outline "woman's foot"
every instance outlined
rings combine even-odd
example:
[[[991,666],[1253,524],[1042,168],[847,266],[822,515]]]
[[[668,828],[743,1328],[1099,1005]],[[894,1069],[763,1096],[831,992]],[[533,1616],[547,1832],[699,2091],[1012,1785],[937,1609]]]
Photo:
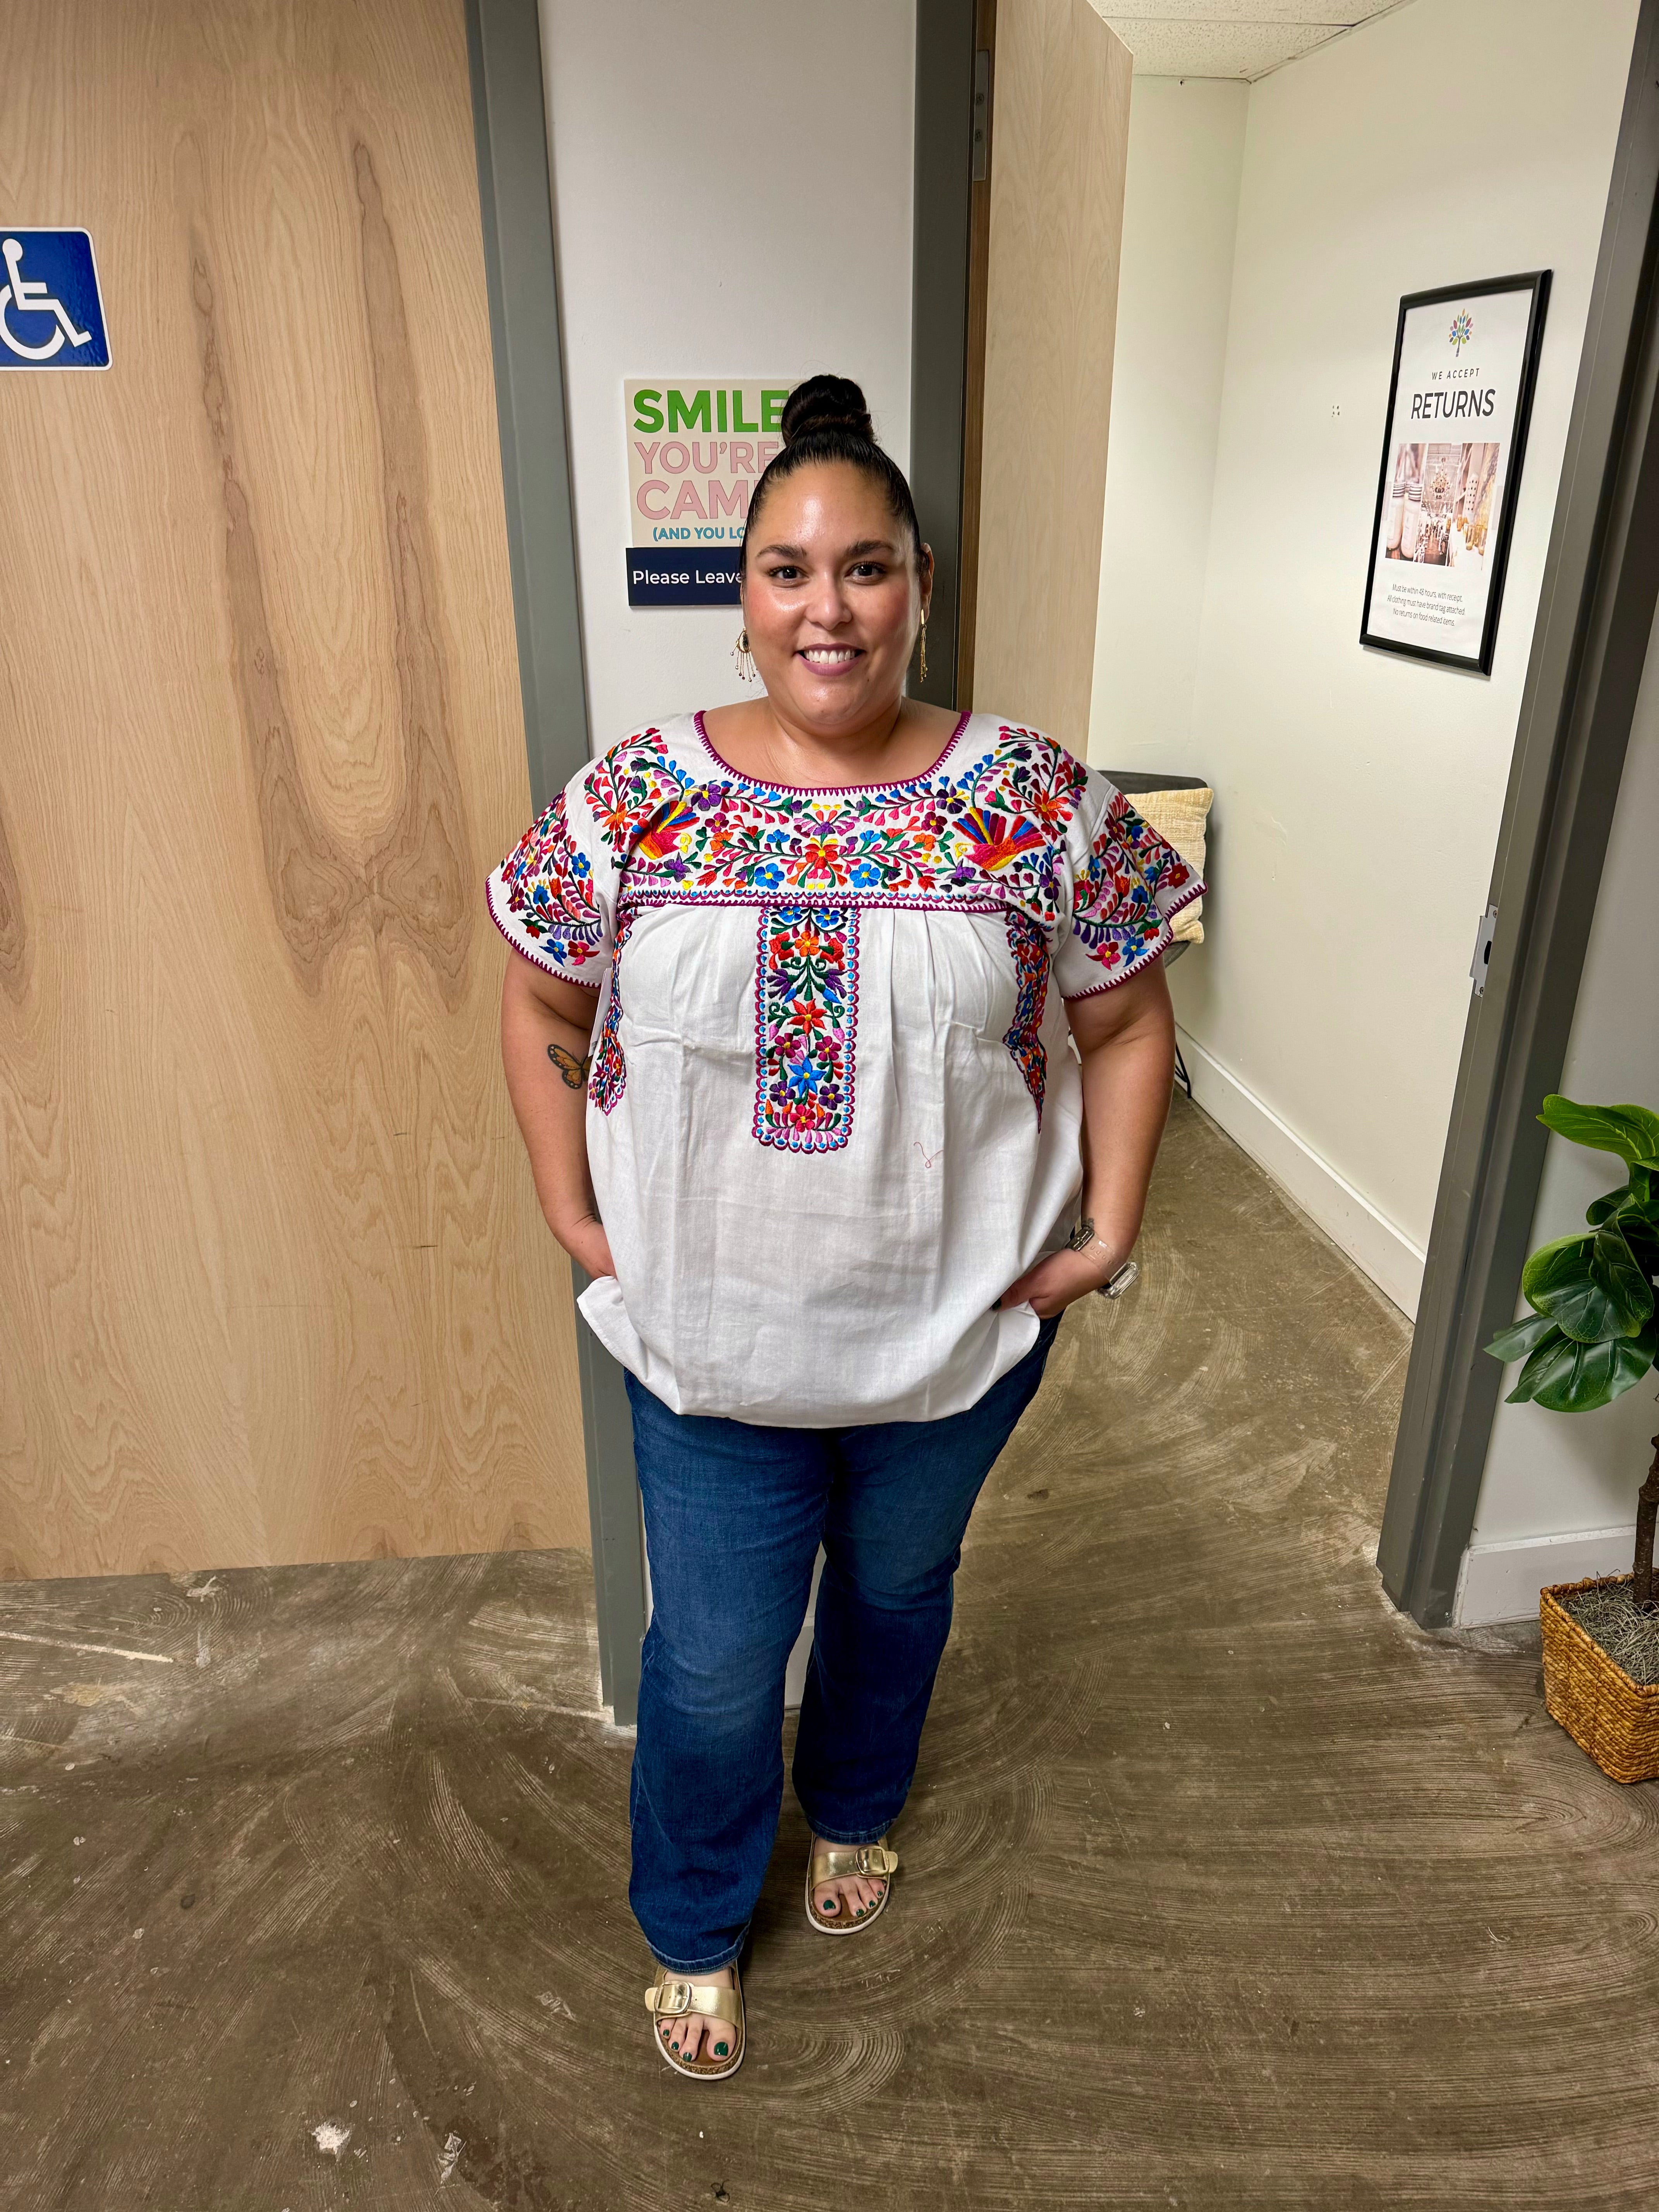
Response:
[[[829,1920],[849,1923],[867,1917],[883,1899],[888,1884],[884,1877],[854,1875],[826,1879],[814,1885],[811,1895],[817,1910]],[[811,1848],[843,1849],[814,1835]]]
[[[660,2022],[659,2031],[665,2045],[676,2057],[689,2063],[699,2058],[716,2064],[727,2059],[735,2045],[736,2033],[731,2022],[694,2014]],[[700,1984],[727,1988],[733,1987],[733,1971],[729,1967],[700,1972],[695,1978]]]

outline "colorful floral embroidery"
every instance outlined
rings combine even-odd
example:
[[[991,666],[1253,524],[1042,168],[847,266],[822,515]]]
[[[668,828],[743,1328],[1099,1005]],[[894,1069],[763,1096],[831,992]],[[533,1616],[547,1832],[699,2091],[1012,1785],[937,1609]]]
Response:
[[[589,1097],[608,1115],[625,1093],[627,1073],[620,1037],[620,951],[639,910],[666,904],[752,904],[761,908],[756,1010],[757,1070],[753,1132],[762,1143],[808,1153],[847,1145],[853,1115],[857,909],[866,904],[1004,915],[1018,994],[1006,1042],[1042,1119],[1047,1071],[1041,1028],[1056,934],[1069,996],[1080,965],[1102,990],[1126,979],[1164,946],[1166,917],[1202,891],[1199,879],[1121,795],[1114,795],[1067,902],[1066,843],[1088,786],[1087,770],[1059,744],[1031,730],[1003,724],[977,751],[954,744],[930,773],[902,784],[811,792],[753,782],[710,757],[690,764],[683,741],[649,728],[614,748],[584,775],[574,839],[562,794],[540,816],[500,872],[514,941],[556,970],[572,971],[604,958],[607,933],[593,869],[615,898],[617,933],[611,985],[590,1075]]]
[[[992,911],[1018,904],[1051,927],[1058,915],[1064,828],[1085,782],[1086,771],[1060,747],[1030,732],[1006,726],[980,759],[898,786],[810,792],[755,784],[728,771],[717,781],[693,785],[667,758],[660,735],[650,732],[607,756],[602,790],[590,779],[596,814],[628,874],[630,896],[654,901],[822,897]]]
[[[856,1000],[856,911],[848,908],[793,906],[763,908],[760,917],[757,1005],[757,1087],[753,1133],[763,1144],[808,1152],[842,1148],[849,1139],[853,1112],[853,1070]]]
[[[1006,916],[1007,939],[1018,979],[1018,994],[1014,1017],[1004,1041],[1019,1068],[1035,1104],[1040,1127],[1046,1080],[1046,1053],[1040,1033],[1050,964],[1049,941],[1042,928],[1025,914],[1011,908]]]
[[[562,793],[536,820],[502,866],[501,877],[508,909],[525,937],[545,952],[550,961],[568,966],[580,966],[600,955],[604,944],[604,921],[593,890],[591,861],[573,842],[568,830],[565,795]]]
[[[1162,906],[1166,897],[1194,883],[1191,869],[1170,844],[1144,819],[1121,792],[1115,792],[1096,842],[1110,832],[1122,848],[1133,856],[1137,870],[1150,891]],[[1178,902],[1188,903],[1192,892]],[[1164,912],[1173,910],[1173,900]]]
[[[622,1007],[620,994],[621,958],[635,917],[631,911],[619,917],[609,978],[609,992],[599,1040],[592,1052],[587,1096],[608,1115],[623,1097],[626,1083],[626,1063],[618,1033]]]
[[[595,762],[586,775],[584,787],[589,808],[619,865],[632,854],[643,830],[665,807],[671,808],[690,781],[668,757],[660,731],[651,727],[617,744]]]
[[[1136,812],[1121,793],[1115,794],[1095,838],[1085,870],[1077,884],[1072,920],[1073,937],[1111,982],[1123,981],[1161,950],[1168,916],[1200,894],[1204,887],[1170,846]]]

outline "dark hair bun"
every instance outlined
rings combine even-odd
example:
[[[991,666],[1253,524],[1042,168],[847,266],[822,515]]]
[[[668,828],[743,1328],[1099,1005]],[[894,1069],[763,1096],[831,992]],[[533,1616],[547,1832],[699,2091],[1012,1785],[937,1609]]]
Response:
[[[922,554],[921,531],[910,489],[901,470],[877,441],[863,393],[857,383],[838,376],[820,374],[804,381],[788,394],[779,421],[784,442],[756,479],[745,514],[740,565],[746,570],[747,550],[757,514],[774,488],[801,468],[834,463],[854,468],[879,487],[894,517],[900,522],[919,567]]]
[[[811,376],[793,389],[786,402],[780,422],[786,448],[814,431],[837,430],[876,443],[872,423],[861,388],[851,380],[827,374]]]

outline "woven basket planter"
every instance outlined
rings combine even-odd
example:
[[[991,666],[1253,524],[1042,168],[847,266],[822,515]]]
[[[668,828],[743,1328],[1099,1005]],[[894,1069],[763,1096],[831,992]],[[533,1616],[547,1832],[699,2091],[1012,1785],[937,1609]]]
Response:
[[[1659,1685],[1637,1685],[1568,1613],[1561,1601],[1590,1589],[1631,1582],[1627,1576],[1591,1578],[1544,1589],[1540,1595],[1546,1710],[1611,1778],[1626,1784],[1659,1778]]]

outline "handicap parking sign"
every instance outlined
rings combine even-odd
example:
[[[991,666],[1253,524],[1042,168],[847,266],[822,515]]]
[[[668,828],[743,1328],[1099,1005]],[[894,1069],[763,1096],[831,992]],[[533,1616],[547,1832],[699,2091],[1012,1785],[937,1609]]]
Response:
[[[0,234],[0,258],[3,258],[5,283],[0,286],[0,368],[106,368],[110,363],[109,349],[89,233],[82,229],[7,229]]]

